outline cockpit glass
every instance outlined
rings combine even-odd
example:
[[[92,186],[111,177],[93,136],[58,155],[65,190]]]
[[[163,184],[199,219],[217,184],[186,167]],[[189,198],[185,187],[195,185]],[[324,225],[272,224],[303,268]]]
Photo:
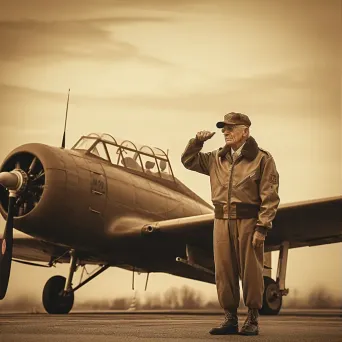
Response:
[[[72,149],[85,150],[90,154],[101,158],[115,165],[133,170],[144,173],[144,174],[175,181],[168,156],[164,151],[158,148],[134,143],[129,140],[115,138],[109,134],[92,133],[87,136],[83,136],[79,141]],[[97,142],[94,147],[93,145],[96,140]]]
[[[90,152],[91,153],[97,156],[106,160],[108,160],[107,154],[105,150],[104,146],[102,142],[98,142],[93,148]]]
[[[88,150],[94,143],[96,139],[97,138],[92,138],[84,137],[72,148],[75,149]]]

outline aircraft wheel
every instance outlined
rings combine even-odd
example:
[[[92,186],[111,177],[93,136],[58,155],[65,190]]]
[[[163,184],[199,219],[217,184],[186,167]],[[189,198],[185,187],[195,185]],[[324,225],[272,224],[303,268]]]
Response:
[[[64,285],[65,287],[66,278],[61,276],[53,276],[45,284],[42,297],[43,305],[46,311],[50,314],[65,314],[69,313],[73,306],[74,298],[74,294],[73,292],[67,295],[63,295]]]
[[[279,312],[281,308],[282,304],[282,296],[279,291],[278,285],[277,284],[272,278],[265,276],[264,277],[264,286],[263,301],[263,305],[259,312],[262,315],[277,315]]]

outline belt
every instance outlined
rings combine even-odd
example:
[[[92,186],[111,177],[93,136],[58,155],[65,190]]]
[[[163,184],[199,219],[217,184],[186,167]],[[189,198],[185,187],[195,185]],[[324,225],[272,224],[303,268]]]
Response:
[[[217,203],[213,205],[215,206],[215,218],[220,219],[241,219],[256,218],[258,217],[259,209],[260,209],[259,205],[250,204],[246,203],[241,203],[231,204],[229,214],[228,211],[228,204],[225,204]]]

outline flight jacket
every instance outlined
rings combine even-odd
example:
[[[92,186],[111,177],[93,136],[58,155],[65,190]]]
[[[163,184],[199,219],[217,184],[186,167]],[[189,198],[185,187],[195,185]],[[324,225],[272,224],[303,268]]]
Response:
[[[204,143],[194,138],[190,140],[181,157],[181,161],[187,169],[201,173],[210,176],[211,194],[211,198],[214,205],[226,205],[227,215],[229,219],[232,205],[239,203],[249,204],[257,206],[257,213],[256,230],[266,235],[272,227],[272,222],[276,214],[280,199],[278,195],[279,183],[279,177],[274,160],[270,153],[260,148],[254,138],[250,136],[243,147],[240,156],[233,162],[230,151],[231,149],[227,145],[214,151],[205,153],[201,152]]]

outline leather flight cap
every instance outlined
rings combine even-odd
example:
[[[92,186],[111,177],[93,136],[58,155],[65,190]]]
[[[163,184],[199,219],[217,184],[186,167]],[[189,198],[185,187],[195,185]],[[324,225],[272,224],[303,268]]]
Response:
[[[216,127],[219,128],[223,128],[225,124],[226,125],[242,125],[251,126],[251,122],[247,115],[241,113],[231,112],[224,115],[224,121],[217,122]]]

